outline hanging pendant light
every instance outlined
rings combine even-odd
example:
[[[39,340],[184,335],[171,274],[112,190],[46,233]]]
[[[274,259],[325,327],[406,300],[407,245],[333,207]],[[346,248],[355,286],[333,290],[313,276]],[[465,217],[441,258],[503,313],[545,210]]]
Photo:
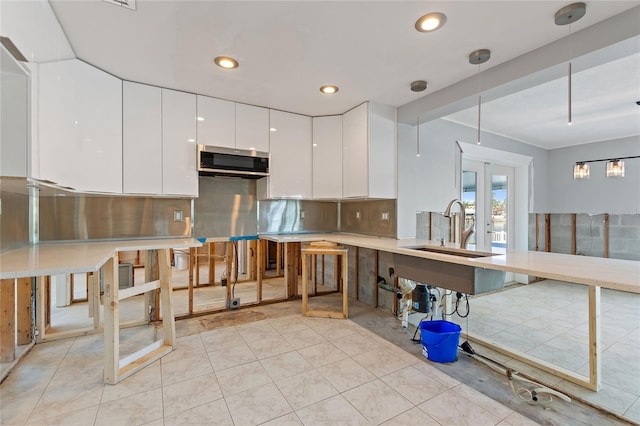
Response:
[[[473,65],[478,65],[478,106],[477,129],[477,144],[480,145],[481,143],[481,105],[480,82],[479,83],[480,76],[480,65],[483,64],[489,60],[491,56],[491,53],[489,49],[479,49],[469,54],[469,63]]]
[[[423,80],[418,80],[411,83],[410,87],[412,91],[416,93],[418,97],[420,92],[426,90],[427,86],[427,82]],[[420,124],[419,115],[417,115],[416,120],[417,135],[416,138],[416,157],[420,157],[420,129],[419,131]]]
[[[573,172],[573,178],[576,179],[589,179],[590,173],[589,169],[589,165],[584,163],[585,162],[579,162],[574,165]]]
[[[572,66],[571,62],[569,62],[568,67],[568,125],[572,125]]]
[[[581,2],[579,3],[574,3],[564,7],[557,11],[554,17],[555,24],[560,26],[569,25],[569,35],[571,35],[571,28],[570,24],[574,23],[583,17],[586,13],[586,4]],[[572,64],[570,60],[568,64],[568,125],[572,125]]]
[[[624,161],[616,159],[607,161],[606,170],[606,177],[624,177]]]
[[[480,145],[481,143],[481,95],[478,95],[478,108],[477,127],[477,144]]]

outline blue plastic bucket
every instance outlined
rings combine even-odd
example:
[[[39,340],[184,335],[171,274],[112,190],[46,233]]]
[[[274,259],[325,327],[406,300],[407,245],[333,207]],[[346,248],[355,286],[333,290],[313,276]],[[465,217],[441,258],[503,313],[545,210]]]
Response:
[[[442,320],[435,320],[433,321],[422,321],[419,326],[421,334],[421,342],[427,357],[431,361],[443,363],[457,361],[457,352],[461,328],[458,324]]]

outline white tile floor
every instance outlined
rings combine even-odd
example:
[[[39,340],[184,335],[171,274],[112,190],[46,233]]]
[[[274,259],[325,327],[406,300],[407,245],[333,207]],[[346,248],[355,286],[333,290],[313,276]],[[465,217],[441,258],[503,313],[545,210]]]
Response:
[[[36,345],[0,387],[0,425],[46,424],[103,425],[218,425],[275,425],[410,424],[431,425],[527,425],[536,423],[444,374],[425,360],[406,352],[351,321],[308,318],[295,315],[211,330],[181,337],[174,352],[116,385],[105,385],[102,380],[102,335],[87,336]],[[122,332],[122,347],[148,337],[153,330],[142,329]]]

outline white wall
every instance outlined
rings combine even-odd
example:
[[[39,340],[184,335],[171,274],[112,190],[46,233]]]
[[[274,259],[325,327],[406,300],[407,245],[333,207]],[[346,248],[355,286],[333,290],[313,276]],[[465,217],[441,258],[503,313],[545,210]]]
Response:
[[[2,36],[8,37],[29,62],[21,64],[30,72],[29,89],[31,98],[29,107],[31,111],[30,122],[30,153],[28,160],[28,173],[31,177],[40,178],[39,137],[39,122],[38,107],[39,91],[38,80],[39,64],[76,58],[75,55],[51,7],[50,3],[46,0],[31,0],[29,1],[0,1],[0,25]]]
[[[32,0],[28,1],[0,1],[0,28],[2,28],[2,36],[9,37],[16,46],[29,62],[41,63],[76,58],[73,51],[47,0]]]
[[[548,189],[549,197],[549,204],[548,213],[589,213],[636,214],[640,213],[640,159],[631,159],[625,160],[625,178],[609,178],[605,177],[606,162],[589,163],[590,169],[590,179],[574,180],[572,175],[574,162],[640,155],[640,136],[630,137],[552,150],[549,151],[549,185]]]
[[[476,129],[468,127],[442,119],[438,119],[420,125],[420,157],[416,157],[416,127],[403,124],[398,124],[398,238],[414,237],[416,230],[416,211],[444,211],[449,201],[460,196],[459,182],[456,177],[460,171],[456,169],[457,140],[464,143],[475,143],[477,136]],[[483,132],[481,138],[483,147],[519,154],[533,158],[533,177],[528,186],[533,194],[528,194],[529,204],[529,212],[545,213],[549,211],[548,194],[548,151],[494,134]]]

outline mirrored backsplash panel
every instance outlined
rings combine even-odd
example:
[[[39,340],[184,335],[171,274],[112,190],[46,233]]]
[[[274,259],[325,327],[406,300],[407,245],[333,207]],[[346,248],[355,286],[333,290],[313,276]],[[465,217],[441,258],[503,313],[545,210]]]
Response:
[[[446,217],[440,212],[424,212],[417,212],[416,217],[416,239],[433,240],[439,240],[444,239],[445,243],[452,241],[450,219]]]
[[[337,232],[339,229],[338,215],[339,209],[339,203],[335,202],[314,201],[302,200],[263,200],[259,201],[258,231],[262,234],[291,233],[306,233]]]
[[[191,235],[192,220],[191,215],[191,199],[181,199],[117,196],[113,197],[105,196],[76,195],[64,197],[39,197],[39,234],[41,242],[60,241],[145,238],[186,237]]]
[[[342,201],[340,208],[340,231],[344,232],[391,238],[396,238],[397,232],[397,226],[396,199],[389,200],[364,200]]]

